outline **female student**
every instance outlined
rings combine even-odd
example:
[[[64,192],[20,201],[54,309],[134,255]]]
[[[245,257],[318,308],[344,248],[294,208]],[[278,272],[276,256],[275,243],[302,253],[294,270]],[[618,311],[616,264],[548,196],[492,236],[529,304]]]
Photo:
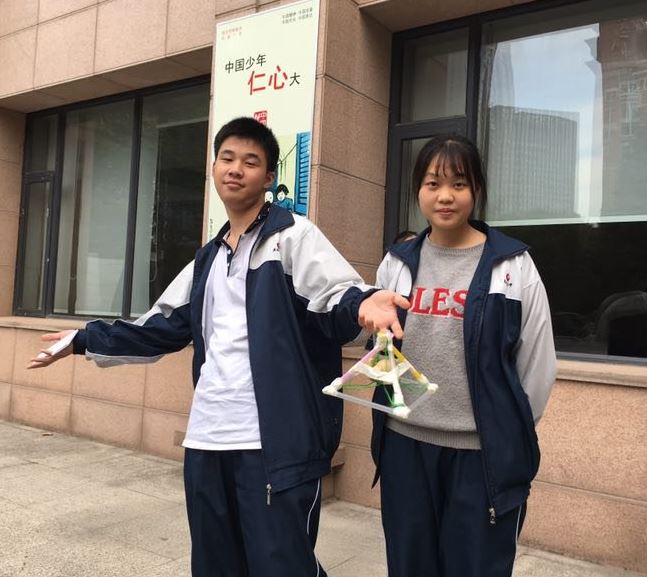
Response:
[[[512,572],[517,538],[523,522],[526,500],[540,461],[535,426],[543,411],[555,378],[556,360],[546,292],[526,246],[471,217],[485,213],[487,194],[481,160],[474,144],[459,135],[433,137],[420,151],[413,173],[413,190],[418,196],[419,209],[431,226],[411,240],[393,245],[378,270],[378,285],[409,297],[412,307],[402,313],[401,324],[407,323],[401,350],[415,367],[439,385],[439,390],[417,406],[406,420],[374,411],[373,454],[381,481],[381,498],[389,577],[509,577]]]

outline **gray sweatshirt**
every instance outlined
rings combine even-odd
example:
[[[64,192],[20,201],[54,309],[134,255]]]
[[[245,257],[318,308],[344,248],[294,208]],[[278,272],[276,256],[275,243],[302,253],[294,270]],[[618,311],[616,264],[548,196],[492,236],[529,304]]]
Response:
[[[421,248],[419,269],[411,293],[411,306],[407,315],[406,334],[402,351],[415,368],[426,375],[429,380],[438,384],[438,391],[415,406],[408,419],[388,418],[387,427],[408,437],[442,446],[464,449],[480,449],[480,444],[473,412],[466,371],[463,337],[463,317],[467,291],[483,251],[483,244],[464,249],[440,247],[426,239]],[[408,390],[405,385],[403,392],[407,405],[411,404],[420,393]]]

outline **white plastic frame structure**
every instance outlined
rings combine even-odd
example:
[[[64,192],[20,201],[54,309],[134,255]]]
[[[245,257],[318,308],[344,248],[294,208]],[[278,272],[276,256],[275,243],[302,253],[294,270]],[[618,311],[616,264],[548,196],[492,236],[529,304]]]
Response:
[[[322,389],[323,394],[337,397],[350,402],[406,419],[414,407],[430,394],[437,390],[437,384],[430,382],[425,375],[416,370],[398,349],[393,344],[393,336],[391,332],[381,331],[375,337],[375,346],[344,374]],[[342,392],[344,385],[348,385],[356,375],[364,375],[370,379],[369,387],[384,385],[389,385],[393,387],[392,402],[391,406],[384,405],[362,398]],[[424,391],[409,407],[405,403],[401,386],[407,382],[414,383]],[[370,363],[378,354],[386,352],[386,366],[382,366],[378,363],[372,366]],[[406,372],[410,372],[414,380],[403,378]]]

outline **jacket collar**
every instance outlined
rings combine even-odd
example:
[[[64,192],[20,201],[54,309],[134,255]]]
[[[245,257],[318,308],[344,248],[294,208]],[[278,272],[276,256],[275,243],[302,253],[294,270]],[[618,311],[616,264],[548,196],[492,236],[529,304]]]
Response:
[[[207,243],[195,255],[194,282],[198,282],[197,297],[193,301],[197,303],[199,319],[201,318],[203,302],[203,296],[208,274],[201,274],[205,270],[209,270],[221,245],[224,241],[224,237],[229,228],[229,221],[220,230],[216,236]],[[257,217],[247,230],[250,230],[256,226],[262,227],[259,233],[259,240],[294,224],[295,220],[291,212],[268,202],[261,209]]]
[[[294,225],[295,221],[293,214],[290,211],[275,204],[269,204],[268,212],[260,232],[260,237],[263,238]]]
[[[527,251],[529,247],[524,243],[510,237],[496,229],[489,227],[484,221],[471,220],[470,224],[475,228],[486,235],[486,239],[484,255],[487,255],[492,262],[496,262]],[[396,256],[406,264],[410,269],[415,278],[418,266],[421,247],[432,228],[428,227],[413,239],[390,246],[389,252]]]
[[[266,202],[261,208],[257,216],[245,232],[249,232],[257,226],[262,226],[259,236],[261,238],[288,227],[294,224],[294,217],[290,211],[270,202]],[[222,243],[226,234],[230,227],[230,223],[226,222],[213,239],[214,243]]]

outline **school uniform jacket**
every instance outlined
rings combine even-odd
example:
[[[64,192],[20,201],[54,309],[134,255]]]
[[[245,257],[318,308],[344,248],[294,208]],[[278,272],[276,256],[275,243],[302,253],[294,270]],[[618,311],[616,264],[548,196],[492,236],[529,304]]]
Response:
[[[463,320],[465,358],[469,388],[477,429],[480,439],[484,474],[490,499],[490,518],[494,522],[497,514],[503,514],[522,504],[528,496],[531,482],[538,470],[540,455],[534,424],[542,414],[556,375],[556,361],[549,308],[545,289],[525,244],[509,237],[483,223],[474,221],[472,225],[487,235],[484,249],[468,291]],[[377,275],[377,285],[409,297],[417,275],[421,246],[431,229],[427,229],[416,238],[392,247],[380,266]],[[384,413],[374,411],[372,451],[377,467],[376,481],[379,475],[379,463],[385,420]],[[386,404],[384,395],[379,387],[376,393],[376,401]],[[402,311],[401,324],[406,323],[406,312]],[[427,377],[435,381],[433,373]]]
[[[330,469],[330,461],[340,441],[343,404],[337,399],[323,395],[321,389],[341,373],[341,345],[353,339],[361,331],[357,323],[359,303],[372,291],[311,221],[272,205],[261,225],[258,239],[252,250],[246,281],[246,303],[250,362],[258,410],[262,450],[269,486],[276,492],[325,475]],[[173,281],[150,310],[134,322],[118,320],[111,324],[94,320],[74,339],[74,353],[83,353],[101,366],[155,361],[165,354],[180,350],[193,341],[193,382],[197,384],[206,353],[203,305],[207,278],[226,231],[226,226],[216,237],[198,251],[195,258]]]

